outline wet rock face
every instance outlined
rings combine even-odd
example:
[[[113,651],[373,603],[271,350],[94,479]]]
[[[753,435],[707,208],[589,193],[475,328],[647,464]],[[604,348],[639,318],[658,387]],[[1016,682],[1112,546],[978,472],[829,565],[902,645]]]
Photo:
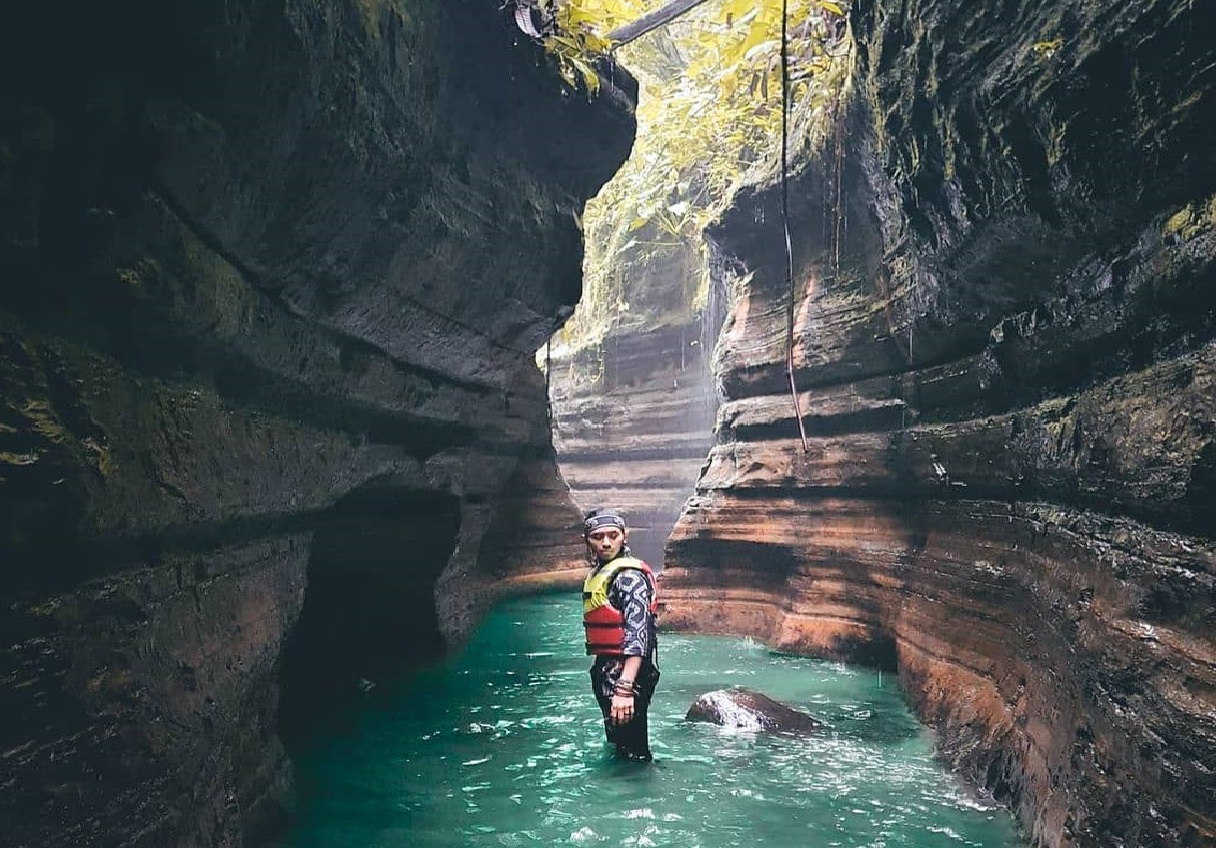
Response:
[[[821,731],[822,723],[808,714],[776,701],[760,692],[743,688],[716,690],[698,696],[686,713],[685,720],[712,723],[728,728],[750,732],[765,732],[800,735],[810,735]]]
[[[7,845],[212,846],[247,844],[279,813],[290,776],[275,730],[280,698],[310,698],[316,684],[340,687],[460,639],[488,601],[520,576],[582,569],[577,515],[558,479],[548,436],[544,382],[532,357],[580,292],[581,238],[573,215],[628,154],[633,120],[611,100],[568,97],[544,60],[493,0],[304,1],[277,5],[243,2],[175,8],[143,1],[107,9],[84,3],[10,10],[0,31],[0,485],[0,560],[5,566],[0,649],[0,813]]]
[[[726,323],[719,367],[726,392],[717,443],[667,549],[664,623],[751,633],[787,649],[896,665],[919,712],[937,727],[946,758],[1014,807],[1035,844],[1050,846],[1200,846],[1216,841],[1216,786],[1209,767],[1216,757],[1216,548],[1211,525],[1216,427],[1216,160],[1206,153],[1216,139],[1211,47],[1198,35],[1211,27],[1213,9],[1183,2],[1047,4],[927,1],[858,3],[852,21],[859,57],[857,87],[842,115],[843,158],[830,149],[791,185],[796,273],[794,362],[807,443],[801,444],[784,368],[789,291],[784,279],[781,233],[756,231],[752,220],[776,220],[776,191],[745,197],[715,235],[756,274]]]

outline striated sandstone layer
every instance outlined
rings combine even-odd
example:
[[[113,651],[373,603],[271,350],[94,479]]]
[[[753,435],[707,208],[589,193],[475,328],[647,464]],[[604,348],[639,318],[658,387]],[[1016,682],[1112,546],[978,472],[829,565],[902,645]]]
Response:
[[[577,515],[557,474],[549,438],[544,379],[532,358],[579,295],[582,247],[575,215],[629,152],[634,123],[622,99],[567,97],[555,73],[495,0],[292,0],[286,3],[162,4],[140,1],[117,8],[77,2],[9,10],[0,31],[0,554],[6,576],[0,609],[0,826],[7,846],[231,846],[255,844],[287,800],[291,773],[275,729],[282,699],[297,706],[460,640],[493,595],[519,576],[578,568]]]
[[[659,568],[665,541],[680,512],[713,440],[713,426],[718,400],[699,325],[691,322],[675,326],[615,331],[594,347],[551,360],[550,393],[554,416],[553,439],[561,471],[576,504],[585,510],[600,507],[616,508],[626,517],[632,553]]]
[[[619,295],[631,304],[599,341],[579,347],[553,346],[545,363],[553,421],[553,441],[561,471],[573,499],[584,510],[605,506],[620,510],[628,522],[631,550],[656,568],[661,567],[664,545],[714,440],[713,429],[720,398],[718,384],[711,368],[711,354],[726,311],[734,265],[715,255],[709,263],[708,293],[696,310],[688,304],[705,269],[698,253],[681,249],[654,254],[624,252],[614,270],[620,285]],[[579,317],[595,317],[595,309],[616,310],[621,304],[582,300]]]
[[[1013,807],[1035,846],[1156,848],[1216,845],[1216,292],[1216,65],[1209,39],[1215,7],[1178,0],[1070,4],[865,0],[851,12],[858,59],[852,94],[838,110],[839,130],[821,161],[806,165],[790,187],[796,275],[791,304],[780,232],[756,230],[754,220],[778,220],[776,189],[744,196],[713,235],[753,273],[726,323],[716,363],[727,397],[719,415],[719,439],[666,549],[666,625],[751,633],[785,649],[897,666],[914,706],[939,730],[941,750],[951,766]],[[800,439],[785,366],[788,310],[794,314],[793,360],[806,441]]]

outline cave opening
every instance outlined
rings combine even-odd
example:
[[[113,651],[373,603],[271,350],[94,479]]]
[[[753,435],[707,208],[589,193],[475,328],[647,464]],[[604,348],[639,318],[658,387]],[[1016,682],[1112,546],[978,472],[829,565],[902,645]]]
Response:
[[[286,742],[305,737],[330,710],[372,686],[376,681],[440,657],[445,647],[439,628],[434,597],[434,584],[453,552],[460,525],[460,499],[428,492],[368,487],[348,495],[322,516],[314,534],[303,609],[283,648],[280,672],[281,696],[280,730]]]

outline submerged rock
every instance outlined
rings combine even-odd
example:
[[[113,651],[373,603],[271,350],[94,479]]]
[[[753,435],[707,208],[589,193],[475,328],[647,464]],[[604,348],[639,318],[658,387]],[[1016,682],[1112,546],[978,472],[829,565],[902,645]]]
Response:
[[[822,723],[810,715],[781,703],[759,692],[744,688],[716,690],[701,695],[693,702],[685,716],[686,720],[708,722],[728,727],[759,732],[764,731],[780,733],[815,734],[822,728]]]

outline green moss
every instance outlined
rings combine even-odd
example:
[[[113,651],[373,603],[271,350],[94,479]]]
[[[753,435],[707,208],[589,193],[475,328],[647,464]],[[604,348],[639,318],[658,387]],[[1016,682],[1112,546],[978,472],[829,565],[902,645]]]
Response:
[[[779,61],[781,4],[776,2],[705,4],[663,31],[675,51],[643,38],[620,49],[620,58],[639,79],[642,88],[637,111],[638,134],[630,159],[584,210],[585,255],[583,296],[572,319],[553,341],[554,348],[589,350],[615,330],[642,331],[689,323],[709,300],[703,231],[720,217],[743,187],[771,183],[779,176],[781,127]],[[837,24],[847,4],[818,0],[790,3],[789,18],[804,21],[790,41],[791,84],[788,129],[790,161],[804,161],[810,151],[822,148],[852,81],[852,37],[839,34]],[[632,5],[571,0],[558,4],[562,26],[589,25],[578,33],[595,32],[599,16],[621,15],[620,23],[637,17]],[[727,26],[723,17],[736,8],[749,12],[746,25]]]
[[[1063,45],[1063,39],[1059,38],[1040,41],[1033,44],[1031,48],[1034,53],[1045,58],[1049,58],[1055,54]]]
[[[1181,233],[1192,224],[1195,215],[1193,206],[1189,205],[1176,213],[1167,220],[1163,228],[1163,234]]]
[[[50,617],[56,615],[62,605],[61,598],[51,598],[47,600],[27,608],[26,613],[34,617],[43,618]]]
[[[21,410],[31,423],[33,429],[50,442],[58,444],[67,444],[71,439],[71,434],[53,412],[48,401],[39,399],[27,401]]]
[[[133,294],[139,295],[145,292],[149,282],[157,278],[161,270],[157,261],[150,257],[144,257],[136,262],[134,267],[116,269],[116,276],[119,283]]]
[[[1216,227],[1216,194],[1205,203],[1201,205],[1189,204],[1166,220],[1161,232],[1164,236],[1175,235],[1181,236],[1184,240],[1188,240]]]
[[[256,299],[250,287],[238,270],[200,241],[189,230],[183,230],[182,277],[192,301],[185,306],[197,317],[205,321],[211,331],[219,338],[229,338],[248,332],[253,326],[256,314]]]
[[[125,694],[135,688],[135,679],[131,670],[123,669],[112,671],[107,669],[87,680],[85,684],[86,691],[92,694],[105,696],[111,699],[119,695]]]
[[[102,444],[90,437],[82,440],[81,444],[86,449],[90,463],[105,477],[110,477],[119,467],[108,445]]]
[[[355,0],[355,4],[359,10],[366,32],[370,35],[378,35],[380,30],[380,22],[386,13],[390,13],[396,16],[405,29],[409,30],[417,27],[416,17],[417,11],[411,12],[407,0]]]
[[[107,477],[118,468],[103,431],[93,415],[96,411],[93,401],[103,405],[114,401],[114,393],[99,387],[112,387],[112,371],[92,355],[69,344],[47,339],[36,341],[26,339],[17,341],[24,353],[25,366],[20,373],[20,382],[11,389],[8,397],[0,406],[8,423],[0,426],[10,450],[0,451],[0,467],[30,466],[45,460],[61,470],[88,464]],[[50,381],[78,388],[85,385],[85,373],[95,390],[88,393],[51,399]]]

